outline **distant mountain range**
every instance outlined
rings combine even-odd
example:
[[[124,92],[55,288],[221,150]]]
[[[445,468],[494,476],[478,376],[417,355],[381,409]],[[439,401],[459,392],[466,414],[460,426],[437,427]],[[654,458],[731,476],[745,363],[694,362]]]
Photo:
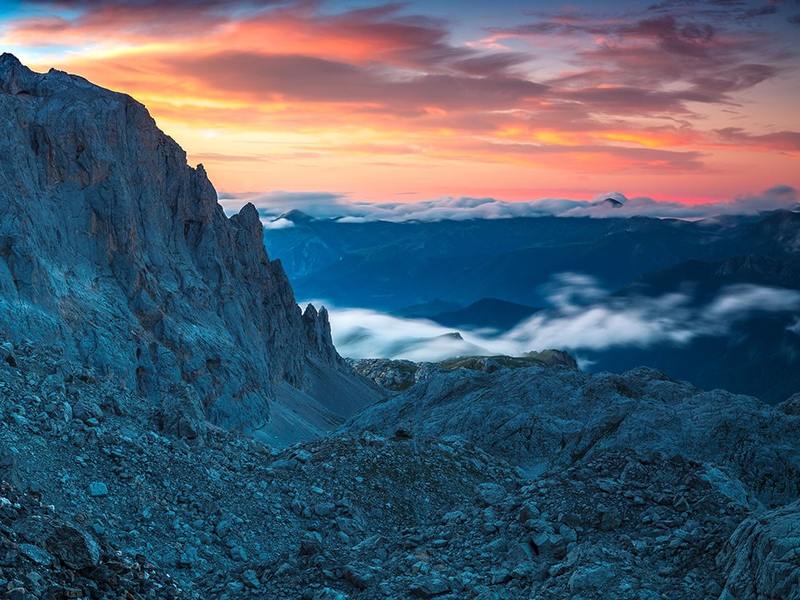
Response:
[[[334,219],[313,219],[297,210],[285,216],[295,226],[264,231],[270,254],[281,259],[300,298],[324,298],[341,306],[363,306],[391,311],[437,299],[464,306],[487,297],[538,307],[547,298],[543,287],[554,273],[575,272],[592,274],[611,288],[621,288],[652,272],[663,270],[691,260],[716,261],[743,255],[786,257],[800,252],[800,213],[777,211],[758,216],[741,216],[691,222],[680,220],[639,217],[612,219],[545,217],[463,221],[341,223]]]
[[[775,403],[800,389],[800,372],[793,367],[800,356],[800,326],[796,326],[799,311],[788,308],[759,310],[757,297],[753,309],[736,305],[737,285],[800,291],[800,212],[784,211],[692,221],[639,217],[607,219],[548,217],[428,222],[340,222],[335,219],[316,219],[298,211],[282,216],[294,225],[264,232],[272,257],[280,258],[300,298],[321,298],[335,306],[369,308],[401,317],[429,319],[445,327],[464,332],[490,329],[504,335],[533,315],[546,315],[555,298],[554,277],[568,273],[588,275],[608,292],[607,300],[582,298],[583,305],[609,301],[617,308],[676,295],[686,299],[681,310],[722,310],[716,303],[728,302],[740,312],[723,331],[719,326],[681,340],[634,343],[572,349],[593,369],[621,370],[645,363],[705,387],[719,387],[754,394]],[[728,317],[716,312],[720,324]]]
[[[685,345],[675,346],[664,345],[647,348],[609,349],[599,353],[589,353],[589,358],[596,361],[595,369],[625,369],[644,364],[655,364],[664,371],[689,380],[704,388],[724,388],[761,397],[770,402],[781,401],[800,389],[800,377],[797,373],[797,365],[800,358],[800,330],[796,330],[797,312],[755,313],[739,323],[726,335],[698,337]],[[617,294],[624,297],[639,294],[655,297],[677,290],[687,291],[696,304],[710,302],[725,287],[745,284],[796,290],[800,289],[800,256],[773,257],[760,255],[746,255],[715,261],[689,261],[646,275]],[[774,223],[771,218],[766,224]]]
[[[536,313],[538,309],[529,306],[494,298],[486,298],[477,301],[465,307],[427,315],[421,315],[442,325],[452,327],[462,327],[475,329],[480,328],[507,330],[511,328]]]

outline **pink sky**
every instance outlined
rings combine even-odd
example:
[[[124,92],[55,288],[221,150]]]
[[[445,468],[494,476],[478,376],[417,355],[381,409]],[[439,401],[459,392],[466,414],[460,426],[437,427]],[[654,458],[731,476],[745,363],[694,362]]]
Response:
[[[35,69],[57,68],[80,74],[103,86],[126,92],[146,104],[161,126],[187,150],[191,163],[203,162],[220,192],[247,192],[323,190],[362,200],[416,200],[445,196],[489,196],[511,200],[544,197],[586,198],[608,190],[685,202],[723,200],[782,184],[800,187],[799,65],[796,46],[800,8],[789,3],[755,1],[751,3],[640,2],[583,3],[561,8],[551,3],[494,2],[482,13],[456,10],[443,1],[403,6],[310,1],[232,2],[213,0],[171,2],[106,0],[62,1],[35,0],[0,12],[1,45]]]

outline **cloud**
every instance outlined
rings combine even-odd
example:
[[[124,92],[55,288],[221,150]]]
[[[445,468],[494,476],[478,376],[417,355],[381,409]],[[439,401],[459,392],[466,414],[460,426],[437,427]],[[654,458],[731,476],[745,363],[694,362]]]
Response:
[[[590,200],[548,198],[535,200],[510,202],[491,198],[446,198],[413,202],[375,203],[350,201],[346,195],[323,192],[273,192],[262,194],[222,194],[219,201],[230,215],[249,201],[258,208],[265,224],[292,210],[298,210],[314,218],[337,219],[342,223],[359,223],[382,220],[392,222],[493,219],[552,216],[606,218],[647,217],[662,218],[697,219],[726,215],[751,214],[772,210],[800,208],[797,190],[789,186],[776,186],[756,195],[746,195],[737,197],[728,202],[701,204],[688,204],[679,202],[659,201],[644,197],[627,198],[617,191],[601,194]],[[610,196],[622,202],[622,206],[613,207],[602,201]]]
[[[294,210],[300,211],[316,218],[334,218],[350,214],[356,205],[349,203],[345,195],[326,192],[298,192],[274,191],[261,194],[219,194],[219,202],[223,207],[228,215],[236,214],[243,206],[249,202],[253,203],[259,211],[265,224],[275,221],[277,217]]]
[[[269,220],[263,223],[265,228],[271,230],[284,229],[291,228],[295,226],[294,222],[285,218],[277,218],[279,219]]]
[[[116,41],[140,42],[149,37],[167,38],[196,37],[199,42],[190,56],[209,56],[209,42],[215,51],[258,49],[261,54],[291,54],[357,63],[380,63],[402,68],[418,68],[486,75],[502,74],[511,66],[525,61],[529,56],[512,53],[487,53],[450,43],[449,24],[441,19],[408,12],[403,4],[391,3],[340,11],[321,2],[300,0],[141,0],[31,0],[61,16],[17,19],[9,24],[9,37],[17,42],[58,44],[83,39],[84,43],[104,43],[112,32]],[[271,39],[270,49],[264,48],[263,39]]]
[[[686,171],[698,170],[702,168],[702,153],[694,151],[669,150],[625,145],[585,144],[531,143],[518,141],[499,140],[476,143],[468,143],[465,149],[473,149],[477,152],[500,157],[507,156],[518,156],[539,159],[559,155],[567,159],[574,156],[595,157],[598,165],[604,165],[606,169],[615,162],[632,167],[657,167],[664,169]]]
[[[210,34],[223,31],[231,19],[229,11],[233,7],[241,11],[286,4],[285,0],[240,0],[232,2],[221,0],[137,0],[133,2],[124,0],[28,0],[30,5],[38,5],[51,12],[48,16],[24,18],[10,24],[10,35],[18,42],[32,41],[44,45],[101,41],[113,30],[116,39],[136,40],[154,36],[173,38],[192,36],[202,27]]]
[[[630,10],[626,15],[612,16],[578,12],[541,16],[534,22],[493,30],[501,38],[533,39],[534,45],[552,40],[570,39],[577,48],[575,69],[548,81],[555,95],[582,103],[588,110],[618,114],[628,110],[689,115],[693,113],[692,103],[713,104],[734,104],[734,93],[749,89],[778,75],[786,55],[776,38],[769,38],[752,25],[743,26],[752,17],[775,13],[774,7],[724,5],[711,10],[709,3],[663,3],[643,11]]]
[[[552,348],[574,351],[597,351],[622,347],[649,347],[660,344],[683,345],[698,337],[726,335],[735,324],[756,313],[792,313],[800,309],[800,291],[751,285],[726,286],[707,304],[697,306],[687,294],[671,293],[656,297],[618,297],[610,295],[597,281],[586,275],[566,273],[554,278],[550,296],[551,306],[504,333],[481,330],[471,331],[461,330],[459,338],[453,335],[453,330],[427,320],[400,318],[366,309],[329,307],[334,342],[342,355],[354,358],[380,357],[430,361],[471,354],[497,354],[520,355],[526,352]]]
[[[348,3],[301,0],[133,0],[33,0],[37,6],[8,13],[0,30],[0,40],[43,71],[54,67],[76,72],[104,86],[125,91],[146,104],[163,128],[186,148],[191,158],[207,162],[214,180],[231,189],[291,188],[309,172],[321,189],[353,189],[354,194],[393,197],[395,179],[416,181],[427,197],[444,193],[524,197],[532,189],[550,196],[582,194],[591,185],[649,191],[646,185],[658,185],[670,194],[687,193],[685,174],[697,180],[697,193],[706,197],[768,185],[768,176],[797,185],[793,160],[798,148],[790,104],[797,57],[783,4],[773,19],[773,5],[756,2],[735,3],[668,2],[655,6],[586,5],[585,12],[520,13],[501,3],[486,10],[500,26],[486,31],[470,10],[437,17],[426,3]]]
[[[699,219],[727,215],[740,215],[757,214],[765,211],[782,209],[794,210],[800,208],[800,199],[796,190],[789,186],[780,185],[769,189],[757,195],[743,195],[726,202],[699,204],[687,204],[679,202],[657,201],[650,198],[633,198],[627,201],[623,207],[610,210],[604,206],[602,213],[595,207],[579,207],[562,214],[566,216],[615,217],[631,217],[635,216],[664,218]]]
[[[731,127],[715,130],[721,139],[727,143],[742,145],[760,145],[766,148],[774,149],[789,152],[800,152],[800,132],[794,131],[783,131],[765,134],[752,134],[747,132],[741,128]]]
[[[314,218],[335,218],[344,223],[355,223],[381,220],[398,222],[415,220],[422,221],[492,219],[563,214],[577,207],[589,206],[590,202],[556,199],[544,199],[528,202],[507,202],[489,198],[445,198],[418,202],[374,203],[349,201],[346,195],[321,192],[271,192],[264,194],[250,194],[222,195],[220,202],[229,214],[233,214],[247,202],[251,202],[258,208],[263,220],[267,222],[292,210],[298,210]]]
[[[787,328],[790,332],[800,335],[800,317],[797,317],[794,323]]]
[[[800,292],[791,291],[782,289],[741,284],[728,287],[725,293],[716,298],[707,308],[707,315],[715,319],[724,319],[740,317],[753,311],[776,312],[790,311],[796,308],[800,299]]]
[[[534,58],[529,54],[518,52],[499,52],[497,53],[478,55],[462,59],[453,63],[452,67],[467,74],[477,76],[485,76],[503,73],[507,74],[514,68],[530,61]]]
[[[474,344],[471,340],[480,341],[480,337],[468,336],[469,340],[450,335],[453,331],[432,322],[420,319],[404,319],[367,309],[352,308],[348,309],[334,309],[332,313],[332,332],[337,350],[344,356],[353,358],[384,357],[396,358],[401,357],[418,361],[441,360],[449,357],[473,353],[487,353],[486,349]]]
[[[387,111],[422,112],[426,106],[435,106],[446,109],[503,109],[542,96],[547,86],[521,78],[498,74],[480,77],[443,73],[420,73],[410,76],[370,65],[359,65],[310,56],[269,54],[230,51],[204,56],[181,56],[161,61],[174,69],[176,74],[197,79],[206,85],[236,93],[249,95],[253,98],[276,97],[307,102],[320,102],[352,104],[375,104]]]

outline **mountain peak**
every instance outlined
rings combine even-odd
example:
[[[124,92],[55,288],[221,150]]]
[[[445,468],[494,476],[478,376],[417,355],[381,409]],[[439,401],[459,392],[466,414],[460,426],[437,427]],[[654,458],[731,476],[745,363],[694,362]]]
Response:
[[[19,308],[0,311],[0,329],[15,338],[52,342],[54,330],[67,358],[100,368],[158,405],[185,397],[183,405],[166,407],[170,415],[203,414],[219,425],[253,431],[268,425],[277,388],[294,387],[301,393],[313,393],[309,361],[322,357],[326,376],[357,384],[336,360],[325,313],[313,320],[316,336],[313,346],[281,261],[270,261],[264,248],[258,211],[251,203],[228,220],[202,165],[191,168],[181,147],[159,129],[145,107],[126,95],[106,90],[75,76],[59,72],[33,73],[9,53],[0,57],[0,112],[17,116],[0,122],[0,153],[5,160],[0,177],[0,227],[6,252],[0,253],[0,304],[12,303]]]
[[[249,202],[243,206],[235,217],[237,222],[239,222],[248,228],[254,228],[261,229],[261,223],[258,211],[254,204]],[[199,169],[202,166],[198,166]]]
[[[16,94],[22,91],[27,91],[28,83],[29,78],[35,74],[18,60],[16,56],[10,53],[3,53],[0,57],[0,90],[12,94]]]
[[[602,203],[605,204],[609,205],[615,208],[618,208],[623,206],[625,204],[621,201],[616,199],[617,198],[608,197],[603,200]]]
[[[297,224],[310,222],[315,220],[314,217],[298,209],[292,209],[278,216],[275,220],[284,219],[293,223]]]
[[[19,60],[13,53],[3,52],[0,56],[0,66],[11,65],[23,66]]]
[[[460,332],[454,331],[455,332],[450,332],[439,335],[437,339],[463,340],[464,338]]]
[[[627,199],[624,194],[617,192],[614,192],[598,196],[592,204],[593,206],[598,207],[615,209],[623,207],[627,201]]]

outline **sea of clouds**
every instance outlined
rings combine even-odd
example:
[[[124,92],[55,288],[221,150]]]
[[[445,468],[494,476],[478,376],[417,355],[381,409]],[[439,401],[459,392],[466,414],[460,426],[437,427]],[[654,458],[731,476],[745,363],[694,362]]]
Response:
[[[520,355],[526,352],[553,348],[573,351],[580,356],[580,351],[598,351],[616,347],[648,347],[658,344],[684,345],[699,336],[725,336],[738,322],[756,313],[800,313],[800,291],[746,284],[727,286],[708,302],[698,305],[685,293],[671,293],[660,296],[614,297],[594,279],[582,274],[564,273],[555,277],[549,288],[549,306],[507,332],[459,329],[460,337],[451,335],[454,330],[428,320],[403,318],[367,309],[329,306],[334,342],[342,356],[354,358],[403,358],[418,361],[437,361],[464,355]],[[789,330],[800,335],[800,318]]]
[[[379,203],[353,201],[345,195],[325,192],[273,192],[258,194],[220,194],[220,202],[229,214],[237,212],[246,202],[251,202],[258,208],[265,226],[272,229],[292,227],[294,222],[281,216],[295,209],[315,218],[335,218],[344,223],[352,223],[382,220],[395,222],[488,219],[552,216],[572,217],[615,218],[642,216],[660,218],[700,219],[718,216],[754,214],[767,210],[800,208],[800,198],[796,189],[781,184],[759,194],[739,196],[727,202],[692,204],[670,201],[657,201],[647,197],[627,198],[619,192],[602,194],[591,200],[560,199],[548,198],[525,201],[508,201],[492,198],[449,197],[423,201]],[[612,203],[604,202],[609,197],[623,204],[615,207]]]

